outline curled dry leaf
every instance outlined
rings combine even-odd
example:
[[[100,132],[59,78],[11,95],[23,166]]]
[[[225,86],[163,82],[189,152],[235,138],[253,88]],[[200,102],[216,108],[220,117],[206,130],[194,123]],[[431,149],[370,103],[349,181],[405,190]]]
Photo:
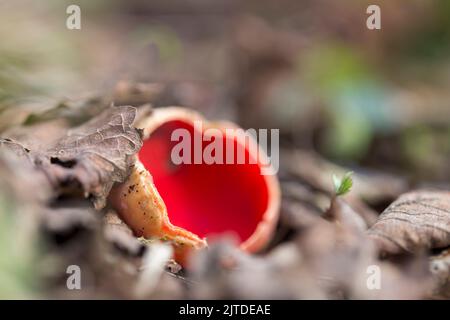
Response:
[[[95,215],[90,205],[82,199],[62,199],[58,201],[51,201],[52,197],[52,192],[50,184],[44,173],[36,168],[33,164],[33,156],[30,150],[25,148],[20,144],[8,139],[0,139],[0,150],[2,150],[0,161],[0,174],[5,185],[5,189],[10,191],[14,197],[18,197],[18,201],[23,202],[23,207],[27,204],[32,207],[28,211],[33,212],[33,216],[40,225],[41,223],[47,233],[58,236],[63,236],[78,228],[93,228],[96,224]]]
[[[368,230],[368,234],[375,242],[382,252],[390,254],[395,254],[403,252],[414,252],[424,248],[428,249],[433,248],[443,248],[450,245],[450,192],[446,191],[417,191],[402,195],[383,212],[376,223]]]
[[[53,186],[81,185],[85,195],[94,195],[94,203],[97,209],[103,207],[107,196],[114,182],[122,182],[127,176],[135,154],[142,147],[141,133],[132,126],[136,115],[136,109],[132,107],[111,107],[85,124],[72,130],[53,147],[43,154],[38,156],[36,160],[47,175]]]
[[[96,209],[103,208],[106,198],[114,182],[121,182],[128,176],[130,167],[134,161],[133,156],[138,152],[142,145],[141,135],[139,131],[132,126],[137,113],[134,107],[122,106],[124,107],[110,107],[98,116],[84,124],[68,132],[66,136],[57,141],[54,146],[43,152],[36,149],[31,145],[26,148],[19,143],[8,139],[0,139],[1,146],[8,148],[20,156],[26,156],[37,168],[44,172],[51,186],[60,193],[76,193],[81,191],[86,196],[92,196]]]

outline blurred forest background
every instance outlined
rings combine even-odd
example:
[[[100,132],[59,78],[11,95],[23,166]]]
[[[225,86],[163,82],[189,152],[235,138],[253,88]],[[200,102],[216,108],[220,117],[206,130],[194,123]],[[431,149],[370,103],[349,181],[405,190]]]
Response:
[[[0,1],[0,133],[13,132],[16,125],[31,126],[62,114],[75,125],[83,121],[75,111],[79,109],[90,116],[96,113],[96,97],[113,94],[118,105],[124,93],[136,92],[136,96],[123,98],[129,104],[138,105],[149,102],[156,107],[179,105],[196,109],[212,119],[221,118],[233,120],[245,128],[279,128],[283,150],[309,150],[340,166],[363,172],[382,172],[406,182],[410,188],[418,186],[450,187],[450,2],[446,0],[369,0],[334,1],[330,0],[214,0],[176,0],[24,1]],[[35,296],[30,288],[35,286],[34,262],[40,249],[26,247],[28,231],[16,232],[8,215],[14,205],[4,191],[0,197],[0,297],[22,297]],[[81,6],[81,30],[67,30],[66,25],[66,9],[71,3]],[[371,3],[381,6],[381,30],[368,30],[366,9]],[[377,211],[384,209],[392,198],[372,205]],[[290,174],[282,165],[279,177],[290,180]],[[380,189],[392,187],[386,179],[386,185],[380,184]]]
[[[82,30],[69,30],[64,26],[68,15],[64,12],[71,1],[47,1],[43,3],[28,1],[1,1],[0,99],[2,114],[0,128],[22,121],[31,112],[41,112],[40,108],[49,108],[62,100],[111,89],[120,81],[145,82],[164,84],[168,88],[155,105],[177,104],[197,109],[212,117],[223,117],[235,120],[245,127],[280,128],[285,142],[296,146],[313,148],[335,160],[384,168],[419,178],[447,181],[450,174],[447,162],[450,151],[450,109],[447,104],[449,92],[450,8],[448,1],[377,1],[382,10],[382,31],[371,31],[366,28],[366,7],[374,1],[229,1],[76,1],[81,8]]]

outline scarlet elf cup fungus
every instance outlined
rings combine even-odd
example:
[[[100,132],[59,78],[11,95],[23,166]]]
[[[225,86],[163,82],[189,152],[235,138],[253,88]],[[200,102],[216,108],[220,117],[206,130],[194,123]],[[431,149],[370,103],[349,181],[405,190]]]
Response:
[[[208,122],[198,113],[179,107],[155,109],[152,114],[138,123],[136,127],[143,128],[144,142],[130,176],[126,182],[115,188],[111,197],[113,204],[124,220],[137,236],[167,240],[174,244],[176,259],[185,264],[186,254],[192,250],[206,247],[206,238],[226,233],[235,233],[242,250],[252,253],[262,249],[270,240],[278,219],[280,202],[280,193],[279,184],[275,173],[262,174],[262,169],[268,166],[267,156],[254,140],[234,124],[227,122]],[[214,143],[222,148],[216,148],[213,155],[216,161],[209,161],[201,157]],[[245,156],[245,161],[238,161],[241,156]],[[180,148],[182,142],[187,149]],[[181,141],[188,137],[190,141]]]

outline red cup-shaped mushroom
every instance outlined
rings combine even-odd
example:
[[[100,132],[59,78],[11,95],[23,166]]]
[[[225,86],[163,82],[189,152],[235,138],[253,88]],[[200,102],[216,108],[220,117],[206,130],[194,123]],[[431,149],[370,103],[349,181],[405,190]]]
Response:
[[[267,156],[254,139],[230,122],[209,122],[196,112],[177,107],[157,109],[136,125],[144,129],[144,143],[129,179],[114,190],[112,197],[113,203],[123,219],[138,236],[173,241],[177,258],[183,263],[186,255],[192,248],[199,249],[206,246],[205,239],[224,234],[234,234],[242,250],[252,253],[262,249],[271,238],[278,220],[280,201],[280,190],[276,175],[268,169]]]

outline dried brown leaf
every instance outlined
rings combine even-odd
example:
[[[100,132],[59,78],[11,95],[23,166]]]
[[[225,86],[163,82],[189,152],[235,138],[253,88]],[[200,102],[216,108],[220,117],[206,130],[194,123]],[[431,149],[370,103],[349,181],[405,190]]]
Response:
[[[96,208],[102,208],[105,204],[108,193],[115,182],[122,182],[127,176],[134,160],[134,156],[142,146],[141,133],[132,126],[136,116],[136,108],[127,106],[121,107],[110,107],[96,117],[84,124],[68,132],[66,136],[60,139],[46,151],[37,150],[30,146],[26,148],[19,143],[8,139],[0,139],[0,146],[5,147],[20,156],[27,156],[39,170],[44,172],[51,186],[60,193],[73,193],[82,192],[86,197],[91,196]]]
[[[450,245],[450,192],[446,191],[417,191],[402,195],[383,212],[376,223],[368,230],[368,234],[375,242],[381,251],[386,253],[393,254],[404,252],[414,252],[424,248],[428,249],[435,248],[443,248]]]
[[[132,164],[134,155],[138,152],[142,145],[140,132],[132,126],[136,115],[136,108],[125,106],[123,107],[111,107],[85,124],[71,131],[52,148],[37,156],[35,161],[44,171],[54,187],[71,187],[80,185],[85,195],[93,197],[96,208],[102,208],[105,204],[106,198],[114,182],[122,182],[126,177]]]

